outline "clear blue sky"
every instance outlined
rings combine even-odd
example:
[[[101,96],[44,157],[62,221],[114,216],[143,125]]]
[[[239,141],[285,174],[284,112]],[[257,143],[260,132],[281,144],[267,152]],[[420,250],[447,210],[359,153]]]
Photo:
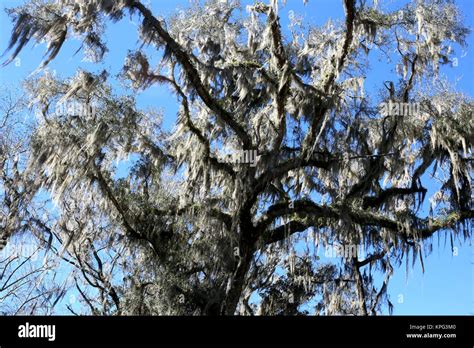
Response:
[[[435,241],[432,254],[425,258],[425,271],[424,275],[418,262],[407,274],[404,263],[395,273],[390,282],[389,289],[391,300],[395,306],[393,314],[474,314],[474,253],[470,240],[462,244],[455,240],[458,256],[452,255],[449,239],[444,243],[444,234],[440,234],[439,247]],[[69,77],[80,67],[90,71],[100,71],[106,68],[112,77],[120,72],[128,49],[138,48],[137,34],[133,20],[138,19],[126,17],[117,24],[110,24],[107,29],[107,43],[109,51],[101,65],[81,62],[82,54],[73,55],[81,43],[77,41],[68,41],[54,61],[50,65],[50,70],[55,70],[61,77]],[[284,29],[288,22],[288,9],[304,17],[305,22],[321,24],[330,18],[335,19],[342,18],[343,14],[342,2],[335,0],[309,0],[308,6],[303,6],[303,0],[287,0],[287,7],[281,7],[282,24]],[[19,55],[20,60],[4,68],[0,68],[0,84],[13,88],[19,88],[19,83],[37,68],[45,51],[44,45],[35,47],[30,44]],[[165,87],[153,87],[137,96],[139,106],[144,107],[151,106],[160,108],[165,112],[164,126],[173,127],[177,105],[174,98]],[[473,75],[474,63],[474,55],[470,52],[463,57],[458,51],[459,67],[441,70],[452,81],[457,81],[457,89],[472,97],[474,93]],[[370,84],[386,80],[394,66],[375,60],[365,86],[370,90]],[[157,15],[165,17],[180,7],[187,7],[188,0],[169,0],[165,1],[152,1],[154,11]],[[0,13],[0,52],[4,52],[13,26],[3,9]],[[465,24],[474,29],[474,0],[456,0],[465,17]],[[2,0],[0,7],[14,7],[24,1]],[[468,50],[474,46],[474,39],[472,33],[468,40]],[[392,6],[397,8],[407,1],[392,1]],[[242,1],[243,7],[247,4],[254,1]],[[428,188],[433,191],[435,185],[429,184]],[[118,89],[119,85],[113,84]],[[403,298],[403,303],[398,302]],[[372,87],[380,88],[380,85]]]

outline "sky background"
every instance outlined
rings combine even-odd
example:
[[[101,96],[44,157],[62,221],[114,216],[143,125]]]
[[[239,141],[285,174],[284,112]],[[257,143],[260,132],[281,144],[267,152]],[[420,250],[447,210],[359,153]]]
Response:
[[[412,269],[411,262],[407,273],[404,262],[394,273],[390,281],[388,292],[394,307],[394,314],[399,315],[423,314],[427,315],[442,314],[474,315],[474,252],[471,241],[461,243],[456,239],[454,245],[457,249],[457,255],[453,255],[449,239],[445,239],[445,233],[439,233],[439,243],[434,239],[433,251],[425,260],[425,274],[418,261]],[[112,78],[117,75],[122,67],[128,50],[138,48],[137,33],[137,18],[126,17],[116,24],[109,24],[106,31],[107,43],[109,50],[103,62],[98,64],[82,62],[82,53],[74,54],[80,45],[80,41],[67,41],[54,61],[50,63],[49,69],[64,78],[73,76],[78,68],[94,72],[99,72],[106,68]],[[337,0],[310,0],[305,7],[302,0],[287,0],[287,5],[280,8],[283,31],[287,31],[289,9],[302,16],[305,22],[315,25],[322,24],[330,18],[334,20],[343,18],[342,2]],[[22,80],[31,74],[39,65],[46,50],[44,45],[36,46],[29,44],[12,64],[0,69],[0,85],[12,89],[19,89]],[[442,68],[441,72],[455,85],[457,89],[472,97],[474,93],[474,56],[469,51],[474,45],[474,38],[472,34],[468,37],[468,52],[457,52],[458,67]],[[175,96],[170,93],[166,87],[153,87],[136,95],[139,107],[155,107],[163,110],[165,128],[171,128],[175,121],[178,107]],[[380,83],[393,76],[394,64],[389,64],[383,59],[374,59],[365,86],[369,92],[381,87]],[[12,28],[12,23],[3,9],[16,6],[24,1],[0,0],[0,54],[5,51]],[[155,15],[165,17],[188,5],[188,0],[168,0],[166,1],[143,1],[151,4]],[[456,0],[464,16],[464,22],[469,28],[474,28],[474,0]],[[431,179],[425,177],[424,184],[428,180],[428,197],[434,192],[436,185]],[[400,8],[406,1],[389,1],[388,7]],[[119,84],[111,81],[117,93],[124,90]],[[250,4],[254,1],[242,1],[244,10],[246,4]],[[424,214],[427,211],[425,201]],[[6,55],[0,61],[6,60]]]

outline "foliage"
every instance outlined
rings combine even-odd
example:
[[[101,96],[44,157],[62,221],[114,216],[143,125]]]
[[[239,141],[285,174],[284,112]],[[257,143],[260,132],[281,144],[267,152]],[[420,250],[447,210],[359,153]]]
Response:
[[[138,109],[133,95],[115,95],[105,72],[98,74],[82,71],[64,81],[46,71],[25,83],[33,108],[40,116],[27,145],[28,162],[16,172],[4,169],[2,183],[10,195],[8,180],[21,189],[15,209],[4,198],[2,224],[4,240],[11,239],[21,230],[33,232],[50,257],[71,268],[61,288],[80,297],[80,305],[67,306],[72,313],[115,314],[376,314],[391,306],[386,290],[395,265],[412,254],[413,263],[429,251],[433,236],[444,231],[451,237],[469,238],[473,215],[472,190],[473,100],[452,90],[439,75],[439,66],[453,61],[455,47],[463,46],[468,31],[461,22],[459,11],[451,1],[417,0],[394,12],[364,1],[344,0],[345,19],[342,23],[330,21],[321,26],[307,26],[293,13],[288,36],[281,28],[277,0],[268,5],[258,2],[242,11],[238,1],[212,1],[193,5],[168,19],[158,18],[138,0],[44,1],[30,0],[23,6],[8,10],[15,24],[9,47],[12,61],[29,41],[46,42],[48,51],[42,69],[57,55],[64,42],[74,37],[83,40],[85,55],[99,62],[107,51],[103,35],[105,25],[131,15],[141,19],[138,35],[141,47],[128,53],[120,78],[131,91],[148,89],[157,82],[172,89],[180,106],[173,131],[163,131],[160,112]],[[394,52],[399,79],[381,84],[379,96],[367,95],[363,85],[370,68],[369,56],[376,52]],[[324,262],[317,254],[318,250],[335,246],[362,246],[366,254],[338,258],[340,263]],[[381,116],[378,105],[389,102],[422,105],[417,114]],[[432,211],[429,217],[421,216],[420,209],[427,192],[424,183],[428,170],[440,183],[440,190],[431,197]],[[39,195],[41,189],[51,194],[57,213],[39,214],[33,194]],[[221,161],[228,153],[257,150],[257,165]],[[55,106],[74,101],[95,112],[81,114],[64,108],[58,113]],[[125,177],[119,176],[119,162],[132,157],[132,166]],[[1,153],[5,169],[12,140],[5,136]],[[144,47],[153,48],[160,62],[153,64]],[[382,285],[373,281],[376,271],[385,276]]]

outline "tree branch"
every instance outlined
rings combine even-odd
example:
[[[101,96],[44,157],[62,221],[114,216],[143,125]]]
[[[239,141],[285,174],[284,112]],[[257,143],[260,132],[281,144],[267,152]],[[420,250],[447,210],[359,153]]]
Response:
[[[362,205],[364,209],[378,207],[384,203],[389,199],[395,196],[400,196],[410,195],[416,193],[426,194],[427,190],[428,189],[416,187],[406,188],[393,187],[382,191],[376,196],[367,196],[363,198],[363,203]]]
[[[199,96],[209,109],[216,113],[218,117],[234,131],[241,141],[244,148],[250,149],[252,145],[251,139],[242,126],[235,120],[231,114],[220,105],[218,101],[211,96],[201,80],[198,72],[192,63],[190,58],[192,55],[185,52],[181,46],[176,42],[162,26],[157,18],[156,19],[148,8],[138,1],[134,1],[131,5],[131,8],[137,9],[144,18],[144,19],[150,23],[181,65],[189,78]]]
[[[402,238],[408,240],[409,236],[403,227],[402,222],[394,220],[385,216],[360,210],[356,210],[344,205],[333,206],[321,206],[309,200],[300,200],[289,203],[277,203],[271,206],[267,210],[256,224],[255,232],[262,241],[264,246],[286,238],[291,234],[304,231],[310,227],[315,226],[321,227],[326,225],[331,220],[339,220],[344,216],[348,216],[352,222],[362,226],[370,226],[388,229],[399,233]],[[412,222],[412,231],[416,237],[423,239],[429,238],[437,231],[451,227],[466,220],[474,218],[474,211],[470,210],[452,214],[447,217],[434,220],[426,219],[417,219]],[[284,225],[268,231],[268,227],[278,218],[288,215],[292,220]],[[414,226],[425,226],[417,228]]]

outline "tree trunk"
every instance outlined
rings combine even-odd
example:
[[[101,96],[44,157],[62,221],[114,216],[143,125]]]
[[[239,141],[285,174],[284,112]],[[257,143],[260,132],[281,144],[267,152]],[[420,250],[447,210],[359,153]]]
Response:
[[[227,292],[224,300],[221,313],[224,315],[234,315],[235,313],[244,288],[246,276],[250,268],[254,253],[255,253],[255,237],[254,228],[249,215],[247,209],[244,209],[247,213],[240,214],[240,228],[241,234],[239,244],[239,255],[240,259],[233,274],[230,288]]]
[[[230,289],[228,292],[224,302],[222,313],[224,315],[234,315],[236,311],[241,295],[244,289],[245,279],[246,276],[250,267],[253,256],[253,250],[248,250],[245,255],[242,255],[241,260],[235,272]]]

